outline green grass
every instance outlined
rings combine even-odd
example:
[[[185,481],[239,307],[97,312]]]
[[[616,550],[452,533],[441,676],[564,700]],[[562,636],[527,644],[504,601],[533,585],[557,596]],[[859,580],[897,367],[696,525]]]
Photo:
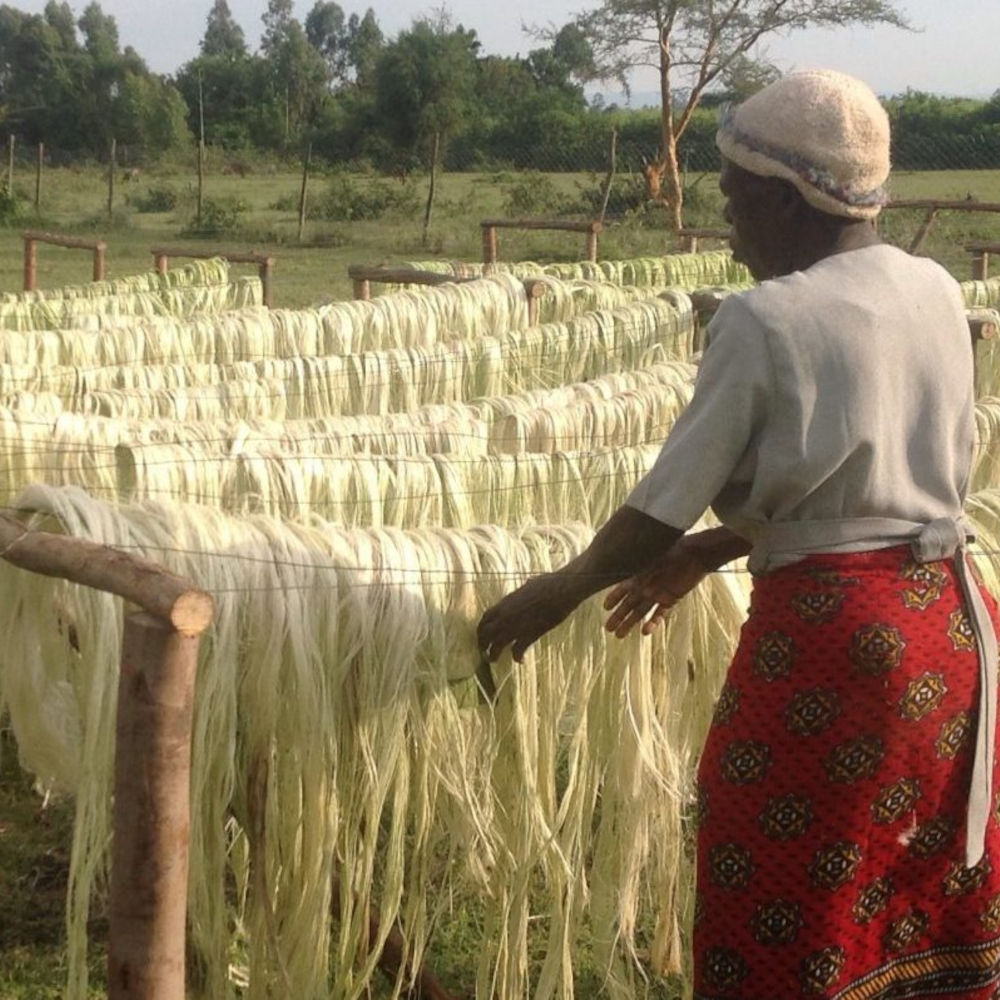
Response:
[[[195,212],[195,175],[154,169],[127,183],[118,176],[113,221],[107,222],[107,176],[97,167],[49,169],[44,173],[40,214],[33,210],[34,179],[26,174],[16,176],[15,189],[21,192],[23,209],[16,225],[0,230],[0,291],[19,290],[23,277],[21,229],[30,227],[103,238],[108,243],[107,274],[114,277],[150,269],[152,246],[270,252],[276,258],[275,295],[278,306],[303,307],[351,295],[348,264],[388,264],[433,257],[476,261],[481,258],[480,220],[505,215],[513,197],[538,191],[539,201],[517,215],[556,216],[569,208],[583,209],[583,192],[598,190],[603,178],[589,174],[520,175],[512,172],[443,175],[426,247],[421,239],[426,177],[410,180],[407,209],[376,220],[330,222],[310,217],[301,243],[297,240],[299,172],[264,167],[246,176],[208,174],[204,189],[205,199],[244,205],[236,231],[209,238],[185,236]],[[1000,171],[943,171],[894,174],[891,185],[894,197],[964,199],[969,195],[980,201],[1000,201]],[[971,238],[1000,239],[1000,216],[941,213],[923,251],[941,261],[959,278],[967,278],[971,268],[962,243]],[[652,210],[624,219],[610,219],[599,248],[603,257],[613,258],[665,253],[674,245],[661,211]],[[501,259],[576,260],[582,254],[583,238],[575,233],[501,231]],[[85,253],[41,245],[38,256],[38,283],[41,288],[91,280],[91,260]],[[685,216],[689,225],[722,226],[721,203],[712,174],[698,178]],[[922,213],[894,212],[885,215],[882,230],[891,241],[907,246],[922,219]],[[142,213],[134,207],[153,188],[173,189],[179,201],[171,212]],[[351,178],[361,191],[377,186],[402,193],[399,181],[358,176]],[[310,205],[320,205],[332,180],[319,173],[310,180]]]
[[[71,803],[61,802],[47,804],[32,790],[30,780],[18,766],[13,737],[0,721],[0,1000],[55,1000],[63,995],[66,977],[64,914],[72,819]],[[103,996],[106,925],[99,913],[91,925],[90,974],[94,997]]]

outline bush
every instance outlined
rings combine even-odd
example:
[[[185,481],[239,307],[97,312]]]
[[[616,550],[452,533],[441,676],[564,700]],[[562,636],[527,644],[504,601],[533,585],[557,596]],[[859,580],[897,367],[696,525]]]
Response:
[[[323,196],[314,203],[309,216],[331,222],[373,220],[382,218],[390,214],[401,215],[411,215],[418,209],[418,199],[413,184],[391,185],[381,180],[357,181],[344,174],[337,174],[331,179]]]
[[[149,187],[144,194],[131,195],[127,200],[128,204],[140,213],[172,212],[176,207],[178,202],[178,195],[175,189],[166,184]]]
[[[21,202],[17,192],[8,188],[7,180],[3,179],[0,183],[0,226],[8,226],[16,224],[21,213]]]
[[[231,197],[222,199],[204,199],[202,207],[202,216],[200,225],[195,215],[181,235],[192,236],[210,236],[234,233],[240,229],[244,215],[250,206],[242,199]]]
[[[565,200],[559,193],[550,177],[540,172],[532,171],[526,173],[515,183],[510,186],[504,194],[503,209],[504,213],[509,216],[543,214],[549,212],[558,214],[566,208]]]

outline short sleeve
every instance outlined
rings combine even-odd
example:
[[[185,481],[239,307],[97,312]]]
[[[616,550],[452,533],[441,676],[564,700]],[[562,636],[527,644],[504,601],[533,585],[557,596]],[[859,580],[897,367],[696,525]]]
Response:
[[[765,423],[773,380],[765,333],[757,319],[742,301],[742,296],[734,295],[724,301],[706,331],[706,345],[699,368],[692,400],[674,425],[654,465],[625,500],[626,504],[682,531],[691,527],[718,496],[748,451],[756,430]]]

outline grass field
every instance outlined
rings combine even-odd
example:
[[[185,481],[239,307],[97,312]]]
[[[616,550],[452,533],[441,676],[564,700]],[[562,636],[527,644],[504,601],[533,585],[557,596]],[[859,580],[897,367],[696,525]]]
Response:
[[[366,178],[313,177],[310,200],[319,206],[353,191],[361,202],[366,195],[391,193],[403,203],[380,219],[335,221],[310,217],[301,244],[297,239],[297,200],[301,176],[294,171],[261,169],[242,177],[215,173],[207,178],[205,196],[224,205],[242,204],[231,230],[211,238],[184,236],[194,212],[193,176],[152,170],[127,183],[119,179],[113,222],[107,220],[107,180],[100,170],[63,168],[44,174],[41,213],[32,211],[33,177],[18,176],[26,207],[14,224],[0,230],[0,291],[17,291],[22,284],[22,228],[96,235],[108,241],[108,278],[146,270],[151,266],[150,248],[157,245],[266,251],[276,256],[276,306],[301,307],[351,295],[346,270],[350,263],[380,264],[439,257],[477,261],[481,254],[479,220],[507,214],[553,216],[577,207],[600,186],[601,178],[589,175],[464,174],[444,176],[427,246],[420,241],[425,178],[407,183]],[[46,1000],[60,996],[65,973],[62,940],[71,810],[66,803],[43,804],[17,766],[16,749],[0,718],[0,1000]],[[896,198],[933,198],[1000,202],[1000,171],[901,173],[893,177],[892,192]],[[924,250],[962,278],[969,277],[969,257],[962,245],[970,238],[1000,239],[1000,215],[942,214]],[[661,216],[648,210],[611,222],[600,243],[604,258],[660,254],[672,246]],[[578,260],[583,239],[574,234],[502,233],[502,259]],[[39,284],[42,288],[90,280],[89,255],[45,246],[39,249]],[[721,201],[711,175],[697,181],[686,218],[690,225],[721,226]],[[459,969],[471,965],[458,921],[453,928],[454,938],[439,937],[441,975],[458,990]],[[889,212],[881,228],[890,241],[906,246],[923,218],[918,212]],[[104,925],[97,919],[92,930],[92,979],[96,996],[102,995]],[[178,200],[173,210],[140,212],[136,205],[158,190],[172,191]],[[672,987],[663,983],[650,994],[662,1000],[673,995]]]
[[[332,202],[342,215],[357,205],[362,210],[375,196],[399,202],[378,219],[307,220],[301,244],[297,238],[300,173],[265,167],[244,176],[208,174],[203,195],[231,215],[229,228],[215,236],[193,237],[188,233],[195,211],[195,179],[192,175],[151,169],[130,182],[117,176],[113,220],[107,221],[107,175],[97,167],[50,169],[43,176],[40,213],[33,210],[34,176],[16,174],[15,187],[22,195],[22,213],[13,225],[0,229],[0,292],[22,288],[22,228],[37,228],[103,238],[108,244],[108,278],[150,269],[152,246],[268,252],[276,257],[275,300],[280,307],[302,307],[351,295],[346,270],[350,263],[381,264],[433,258],[480,260],[481,254],[480,220],[496,216],[586,217],[603,179],[589,174],[449,174],[442,177],[426,247],[421,239],[426,177],[405,182],[361,176],[318,174],[310,179],[310,214]],[[942,171],[895,174],[891,187],[894,197],[1000,201],[1000,171]],[[969,258],[961,246],[970,238],[1000,239],[1000,215],[941,213],[922,252],[937,258],[959,278],[969,277]],[[660,254],[675,247],[660,210],[652,209],[609,219],[600,247],[601,257],[616,258]],[[501,259],[575,260],[582,254],[582,237],[564,233],[528,233],[508,230],[501,233]],[[90,280],[92,264],[87,254],[42,245],[38,259],[38,283],[41,288]],[[694,189],[685,211],[688,226],[722,226],[721,201],[712,175],[688,178]],[[889,240],[906,246],[921,222],[922,212],[887,212],[881,228]],[[164,191],[177,199],[170,211],[141,212],[137,205]],[[631,180],[624,174],[617,183],[627,188]]]

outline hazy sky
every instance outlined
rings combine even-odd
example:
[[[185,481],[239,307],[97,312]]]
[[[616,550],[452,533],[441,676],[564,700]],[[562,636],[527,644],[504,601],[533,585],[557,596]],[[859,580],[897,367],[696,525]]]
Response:
[[[829,67],[864,77],[878,93],[886,95],[912,88],[941,94],[987,97],[1000,88],[1000,0],[902,0],[898,5],[921,32],[912,34],[895,29],[812,30],[770,40],[767,55],[783,69]],[[561,25],[589,4],[584,0],[428,0],[338,0],[347,14],[373,8],[385,33],[390,37],[417,17],[445,6],[455,21],[476,30],[486,52],[503,55],[522,54],[538,44],[522,30],[523,25]],[[116,18],[122,43],[132,45],[155,71],[170,73],[196,54],[212,0],[101,0],[102,9]],[[230,7],[252,46],[257,44],[266,0],[229,0]],[[45,8],[45,0],[6,0],[13,6],[38,13]],[[635,92],[655,90],[655,84],[649,76],[632,81]],[[296,15],[303,19],[315,0],[295,0]],[[87,0],[69,0],[79,15]]]

